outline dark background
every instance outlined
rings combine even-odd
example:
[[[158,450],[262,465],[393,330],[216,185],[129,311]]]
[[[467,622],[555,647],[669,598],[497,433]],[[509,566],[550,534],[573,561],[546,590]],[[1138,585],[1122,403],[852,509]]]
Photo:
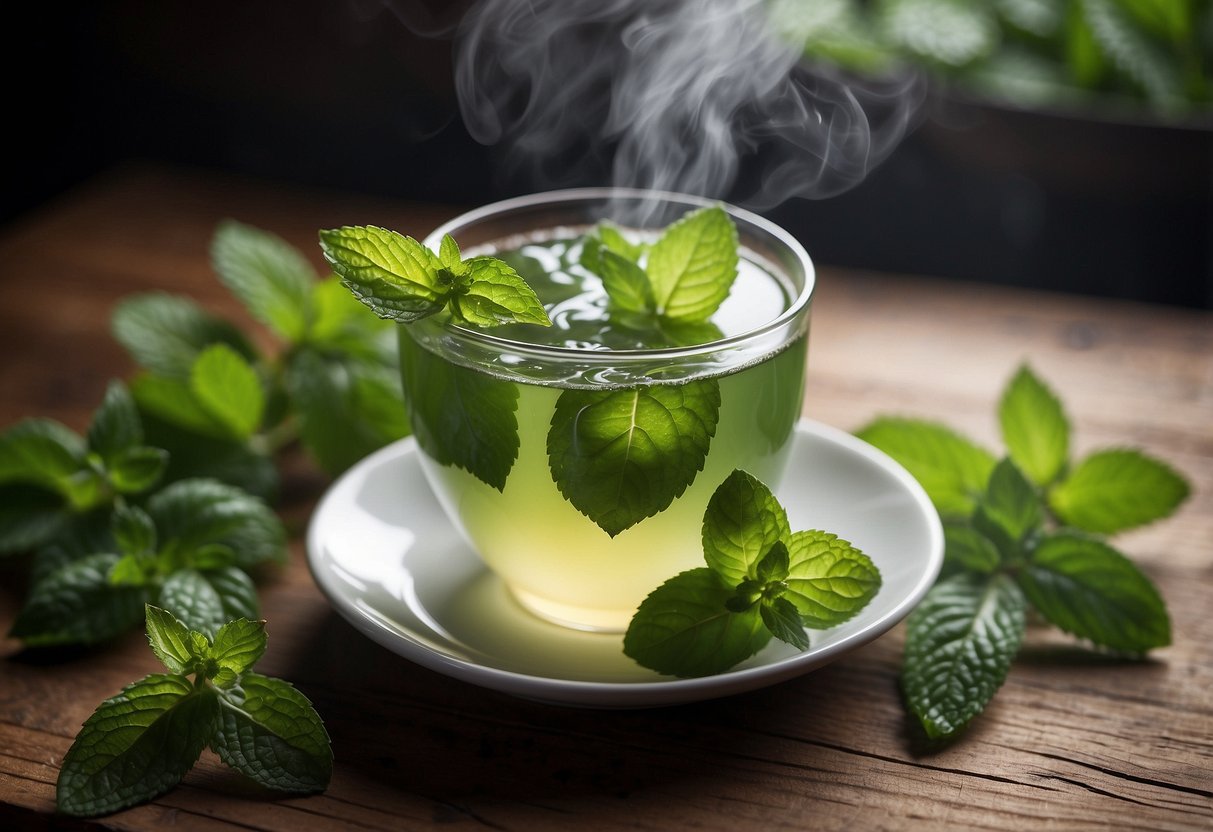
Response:
[[[465,206],[536,189],[537,185],[510,171],[498,149],[478,145],[464,130],[455,101],[449,39],[418,36],[378,2],[212,2],[196,4],[116,0],[91,4],[25,8],[6,26],[7,138],[16,148],[7,165],[0,220],[8,223],[106,167],[137,160],[163,161],[272,180]],[[818,202],[795,199],[766,213],[798,235],[820,263],[928,274],[1213,308],[1213,133],[1208,124],[1162,125],[1018,111],[936,95],[930,98],[921,124],[889,161],[848,194]],[[430,31],[455,24],[466,3],[410,2],[396,8]],[[604,184],[591,170],[569,184]]]

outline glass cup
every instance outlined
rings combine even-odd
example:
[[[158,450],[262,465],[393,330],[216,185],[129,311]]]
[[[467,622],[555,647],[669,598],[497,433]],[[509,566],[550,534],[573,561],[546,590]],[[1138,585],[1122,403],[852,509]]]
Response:
[[[590,630],[623,631],[644,596],[681,571],[703,566],[701,520],[712,493],[735,468],[744,469],[774,489],[782,478],[802,400],[813,267],[803,247],[784,230],[747,211],[723,205],[738,230],[742,268],[759,275],[745,292],[733,291],[719,312],[745,321],[763,301],[772,312],[743,330],[697,346],[605,350],[588,345],[545,346],[492,330],[458,327],[440,315],[399,327],[404,389],[426,479],[453,523],[524,608],[557,624]],[[554,240],[577,238],[607,218],[635,240],[653,240],[665,226],[687,212],[713,203],[691,196],[627,189],[585,189],[533,195],[488,205],[451,220],[424,241],[434,251],[445,233],[454,236],[465,255],[519,251]],[[584,432],[582,416],[610,397],[607,408],[626,400],[638,407],[693,399],[701,409],[718,400],[713,430],[703,427],[690,457],[703,465],[681,490],[672,471],[685,471],[686,463],[643,456],[643,432],[626,432],[628,412],[620,412],[624,441],[636,440],[636,454],[622,466],[595,468],[592,442],[602,439]],[[607,531],[563,494],[616,486],[622,503],[648,505],[670,496],[669,506],[623,529]],[[568,454],[590,456],[590,463],[569,462]]]

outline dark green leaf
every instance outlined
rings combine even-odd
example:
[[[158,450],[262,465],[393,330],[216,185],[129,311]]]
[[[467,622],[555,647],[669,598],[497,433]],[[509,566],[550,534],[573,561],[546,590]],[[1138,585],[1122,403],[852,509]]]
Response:
[[[157,540],[155,527],[151,518],[138,506],[122,506],[114,510],[111,529],[113,538],[120,552],[135,555],[154,552]]]
[[[772,581],[782,581],[787,577],[790,564],[788,548],[782,540],[777,540],[758,563],[756,571],[756,580],[761,583],[768,583]]]
[[[27,483],[41,486],[67,496],[70,479],[85,466],[85,444],[79,436],[61,424],[48,419],[36,418],[22,421],[0,434],[0,483]]]
[[[443,266],[438,257],[414,239],[375,226],[359,226],[320,231],[320,244],[325,257],[350,291],[378,316],[402,322],[412,322],[443,309],[450,287],[439,284],[439,273]]]
[[[1003,437],[1011,458],[1024,474],[1038,485],[1045,486],[1053,482],[1063,471],[1069,452],[1069,425],[1060,402],[1048,387],[1025,365],[1021,367],[1004,392],[999,405],[999,416]]]
[[[996,461],[991,454],[943,425],[919,420],[898,418],[880,418],[858,432],[858,437],[886,453],[903,466],[917,479],[942,515],[967,517],[974,509],[979,498],[985,490]]]
[[[462,468],[492,487],[502,490],[518,453],[519,441],[516,414],[518,392],[517,385],[451,363],[437,357],[415,342],[407,332],[402,332],[400,342],[401,369],[411,425],[421,449],[439,464]]]
[[[1136,451],[1127,449],[1111,449],[1093,453],[1078,464],[1065,479],[1050,491],[1048,497],[1050,507],[1064,523],[1092,532],[1111,534],[1155,521],[1169,515],[1188,497],[1190,490],[1184,478],[1166,464]]]
[[[194,569],[184,569],[174,572],[166,579],[159,597],[159,605],[173,614],[190,629],[211,637],[227,622],[237,618],[256,618],[258,613],[255,589],[247,575],[235,567],[204,572]]]
[[[1141,652],[1169,644],[1171,639],[1170,622],[1164,602],[1153,584],[1133,563],[1105,543],[1068,532],[1062,532],[1045,539],[1035,550],[1030,561],[1018,575],[1019,584],[1034,607],[1052,623],[1066,631],[1105,647],[1126,652]]]
[[[56,796],[58,811],[75,816],[100,816],[153,798],[173,788],[192,767],[217,726],[217,697],[213,689],[193,687],[184,677],[155,674],[124,688],[120,694],[103,702],[82,727],[60,768]]]
[[[331,779],[333,759],[328,735],[319,716],[308,699],[287,682],[253,673],[245,673],[238,687],[221,693],[219,727],[210,745],[225,763],[268,788],[295,793],[321,792]]]
[[[821,629],[835,626],[853,617],[873,599],[881,586],[881,573],[867,556],[848,542],[826,532],[808,530],[793,533],[790,538],[788,575],[785,580],[787,590],[783,597],[795,606],[806,626]]]
[[[770,633],[763,622],[758,604],[743,613],[730,612],[725,605],[734,592],[709,568],[699,568],[682,573],[667,581],[646,598],[633,617],[624,638],[624,653],[643,666],[664,674],[685,677],[705,676],[723,672],[757,652],[769,641]]]
[[[1005,531],[1012,541],[1019,542],[1040,526],[1044,518],[1043,503],[1036,491],[1010,459],[1004,459],[995,468],[991,475],[987,492],[979,510]]]
[[[212,419],[222,424],[232,438],[245,439],[254,433],[261,422],[265,404],[265,396],[256,370],[238,353],[225,344],[215,344],[204,349],[198,356],[191,370],[189,385],[195,399]]]
[[[193,673],[197,663],[206,658],[206,654],[197,654],[188,628],[168,611],[150,604],[145,607],[146,628],[148,640],[158,659],[172,672],[178,674]]]
[[[760,614],[764,625],[774,637],[801,650],[807,650],[810,645],[809,639],[796,607],[787,598],[779,597],[760,605]]]
[[[146,591],[143,587],[112,586],[108,579],[109,572],[120,559],[116,554],[95,554],[67,563],[49,574],[33,586],[25,604],[15,620],[10,635],[21,639],[31,646],[101,642],[130,629],[142,620]]]
[[[120,452],[143,443],[143,433],[140,419],[132,395],[120,381],[112,381],[108,387],[102,404],[94,415],[87,436],[88,448],[107,462]]]
[[[267,644],[265,629],[265,621],[256,621],[241,617],[224,624],[216,633],[209,656],[222,668],[226,668],[236,674],[244,673],[252,668],[265,651]]]
[[[115,337],[130,353],[137,363],[157,374],[181,380],[187,379],[198,354],[210,344],[225,343],[249,361],[255,360],[257,354],[239,329],[230,323],[204,312],[188,298],[163,294],[144,294],[125,299],[115,309],[112,320],[112,330]]]
[[[78,512],[91,510],[111,501],[113,496],[104,474],[95,467],[81,469],[71,476],[61,481],[59,487],[73,510]]]
[[[1006,575],[982,576],[962,573],[935,585],[909,618],[902,682],[910,708],[931,738],[947,737],[957,732],[983,710],[1002,683],[1019,648],[1025,629],[1025,601],[1017,585]]]
[[[610,250],[604,248],[599,257],[600,269],[599,274],[611,305],[623,310],[641,312],[652,311],[655,307],[652,287],[644,270],[633,261]]]
[[[557,487],[572,504],[612,537],[668,507],[692,482],[703,467],[712,437],[715,433],[720,403],[719,385],[713,378],[676,385],[658,385],[608,391],[565,389],[558,397],[547,441],[550,468]]]
[[[0,485],[0,555],[24,552],[35,549],[54,538],[68,521],[69,515],[65,509],[62,497],[41,487],[23,484]]]
[[[298,250],[277,236],[250,226],[229,220],[220,224],[212,241],[211,250],[212,263],[221,280],[236,295],[255,317],[268,325],[288,341],[296,342],[302,339],[312,318],[311,293],[316,276],[311,266]]]
[[[89,513],[66,516],[58,531],[50,541],[37,550],[31,564],[30,585],[34,586],[51,574],[69,563],[81,560],[91,555],[104,553],[113,554],[118,551],[111,533],[111,513],[109,509],[101,509]]]
[[[285,532],[276,515],[260,500],[234,487],[211,480],[181,480],[157,492],[148,500],[146,508],[159,533],[162,549],[171,548],[186,560],[198,549],[211,544],[223,544],[235,551],[238,565],[246,569],[267,560],[281,560],[285,558]]]
[[[1181,103],[1184,89],[1181,70],[1175,57],[1156,44],[1130,20],[1121,6],[1111,0],[1081,0],[1086,16],[1095,39],[1112,60],[1116,67],[1142,89],[1148,99],[1158,105],[1175,106]]]
[[[971,526],[958,523],[945,523],[944,528],[945,552],[945,563],[952,569],[961,569],[981,573],[991,573],[997,569],[1001,559],[998,547],[987,537]]]
[[[708,320],[727,296],[737,275],[738,254],[737,231],[727,213],[718,205],[691,212],[667,228],[650,251],[646,268],[659,315],[670,318],[694,321]]]
[[[453,294],[450,299],[452,316],[458,321],[482,327],[511,323],[518,323],[550,326],[551,322],[534,291],[509,265],[498,259],[486,256],[472,258],[464,264],[470,282],[465,291]]]
[[[111,461],[107,469],[108,478],[115,489],[122,494],[137,494],[147,490],[158,483],[168,466],[169,458],[168,451],[158,448],[137,445],[118,452]]]
[[[185,479],[214,479],[231,485],[267,501],[273,498],[278,488],[277,470],[272,460],[266,455],[253,451],[246,443],[198,435],[145,412],[144,425],[149,443],[169,451],[169,461],[162,482],[166,484]]]
[[[702,544],[706,562],[728,585],[735,586],[747,578],[758,578],[757,565],[777,542],[790,540],[790,530],[785,511],[765,484],[744,471],[734,470],[717,488],[708,502],[702,525]]]

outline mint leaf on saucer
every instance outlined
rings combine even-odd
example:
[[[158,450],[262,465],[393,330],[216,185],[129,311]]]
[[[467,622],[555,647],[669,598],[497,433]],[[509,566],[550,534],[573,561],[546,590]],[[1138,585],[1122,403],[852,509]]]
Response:
[[[1050,507],[1063,522],[1087,531],[1110,534],[1147,524],[1171,514],[1189,496],[1190,488],[1186,480],[1165,463],[1131,449],[1109,449],[1093,453],[1084,459],[1059,483],[1050,490],[1048,497]]]
[[[238,353],[226,344],[218,343],[205,348],[197,357],[190,371],[189,386],[197,403],[215,421],[222,424],[231,437],[238,439],[248,439],[261,423],[265,405],[265,396],[256,370]]]
[[[231,324],[205,312],[189,299],[165,294],[154,293],[133,296],[122,301],[114,310],[111,325],[114,336],[127,350],[138,364],[158,375],[186,381],[199,353],[212,344],[224,342],[247,360],[256,360],[256,353],[241,331]]]
[[[212,264],[223,283],[248,309],[254,316],[291,343],[301,341],[309,328],[314,314],[312,306],[312,290],[316,277],[314,270],[298,250],[274,234],[228,219],[220,224],[212,240],[211,251]]]
[[[785,581],[787,589],[783,597],[793,605],[800,615],[803,625],[816,629],[824,629],[838,625],[853,617],[875,597],[881,585],[880,572],[868,557],[848,542],[832,534],[815,530],[807,530],[790,534],[789,564]]]
[[[756,567],[774,544],[791,536],[785,511],[765,485],[751,475],[736,469],[718,487],[709,500],[702,527],[702,541],[706,563],[729,584],[735,586],[747,578],[758,578]]]
[[[1006,387],[1000,402],[998,413],[1003,437],[1012,460],[1037,485],[1046,486],[1058,478],[1064,469],[1069,453],[1069,425],[1060,402],[1053,392],[1024,364]]]
[[[757,652],[770,640],[770,633],[763,622],[759,603],[744,612],[731,612],[726,605],[733,592],[713,570],[706,568],[697,568],[680,574],[662,584],[643,601],[630,623],[624,637],[623,652],[643,666],[668,675],[695,677],[720,673]]]
[[[983,710],[1002,683],[1025,632],[1025,601],[1022,592],[1007,575],[985,576],[959,574],[936,584],[909,617],[902,679],[908,705],[932,739],[955,733]]]
[[[649,252],[646,269],[652,288],[658,314],[669,318],[693,321],[707,320],[727,297],[737,273],[738,257],[737,230],[722,207],[712,206],[691,212],[667,228]]]
[[[572,504],[612,537],[668,507],[691,483],[703,467],[718,418],[721,396],[716,380],[710,379],[675,385],[658,385],[607,391],[566,389],[558,397],[547,440],[550,471],[558,488]]]
[[[1048,620],[1065,631],[1104,647],[1124,652],[1137,653],[1170,644],[1171,628],[1165,605],[1156,588],[1134,564],[1106,543],[1071,532],[1060,532],[1046,538],[1036,547],[1024,569],[1018,575],[1018,583],[1033,606]]]

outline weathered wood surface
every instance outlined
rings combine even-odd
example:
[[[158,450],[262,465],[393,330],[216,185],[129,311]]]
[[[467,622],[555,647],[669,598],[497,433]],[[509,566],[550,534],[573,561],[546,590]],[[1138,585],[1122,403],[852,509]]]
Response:
[[[897,685],[903,628],[819,671],[765,690],[708,703],[637,712],[597,712],[543,706],[470,686],[416,667],[364,639],[332,612],[311,582],[297,537],[290,567],[262,587],[272,645],[259,669],[291,679],[315,701],[330,729],[338,764],[327,794],[294,800],[271,796],[230,773],[208,752],[182,786],[154,802],[99,821],[112,828],[392,829],[454,824],[516,830],[585,828],[710,829],[1213,829],[1213,315],[932,280],[824,270],[815,306],[806,413],[849,430],[882,412],[936,417],[996,446],[993,410],[999,389],[1025,359],[1064,394],[1081,450],[1111,444],[1144,445],[1188,474],[1196,494],[1176,517],[1119,540],[1159,584],[1172,612],[1176,643],[1139,664],[1101,658],[1048,631],[1034,631],[993,706],[960,741],[940,750],[927,747],[904,717]],[[207,242],[217,220],[229,216],[266,227],[311,250],[316,227],[366,221],[424,233],[454,209],[397,204],[152,169],[117,172],[92,184],[0,235],[0,427],[37,413],[83,428],[109,377],[129,374],[130,362],[107,334],[109,309],[124,293],[155,288],[188,293],[217,312],[240,315],[207,266]],[[80,724],[100,700],[157,666],[141,633],[106,647],[46,656],[0,640],[0,821],[32,827],[85,825],[52,816],[57,765]],[[300,531],[324,481],[300,462],[286,474],[284,516]],[[23,591],[20,569],[0,564],[0,627],[8,630]]]

